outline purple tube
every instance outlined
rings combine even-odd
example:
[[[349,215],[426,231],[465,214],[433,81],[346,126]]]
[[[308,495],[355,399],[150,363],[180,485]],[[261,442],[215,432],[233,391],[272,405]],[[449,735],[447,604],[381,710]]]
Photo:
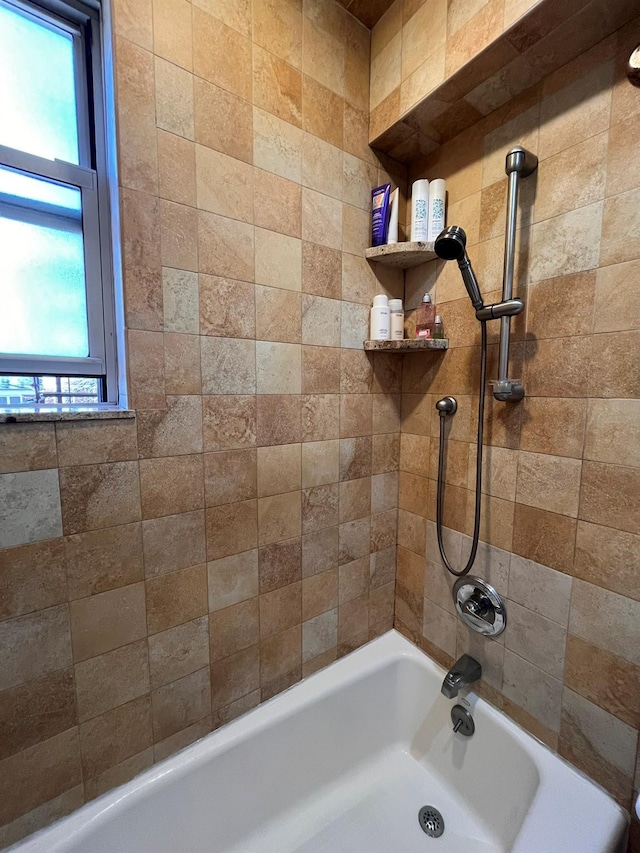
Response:
[[[372,190],[372,247],[379,246],[387,244],[390,212],[390,198],[391,184],[387,183]]]

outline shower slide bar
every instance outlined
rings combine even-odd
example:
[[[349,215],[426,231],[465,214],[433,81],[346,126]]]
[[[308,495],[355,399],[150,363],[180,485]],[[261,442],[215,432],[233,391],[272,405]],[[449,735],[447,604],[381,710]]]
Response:
[[[520,178],[528,177],[537,169],[538,159],[534,154],[519,146],[510,150],[506,156],[505,171],[508,177],[508,191],[506,219],[502,298],[503,303],[512,300],[515,253],[519,184]],[[493,393],[496,400],[516,402],[524,398],[524,388],[519,382],[508,378],[508,365],[510,338],[510,315],[500,317],[500,328],[498,378],[493,383]]]

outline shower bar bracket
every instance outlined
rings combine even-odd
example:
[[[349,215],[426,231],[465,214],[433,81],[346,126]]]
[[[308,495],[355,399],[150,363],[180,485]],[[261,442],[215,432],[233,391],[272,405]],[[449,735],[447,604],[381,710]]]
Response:
[[[518,203],[519,185],[520,178],[526,178],[534,172],[539,164],[536,156],[519,145],[510,150],[506,156],[505,172],[508,178],[508,191],[506,219],[502,298],[502,304],[513,300],[513,283]],[[500,328],[498,378],[493,384],[493,393],[496,400],[516,402],[524,398],[524,389],[521,383],[508,377],[508,368],[510,337],[510,327],[511,313],[500,317]]]

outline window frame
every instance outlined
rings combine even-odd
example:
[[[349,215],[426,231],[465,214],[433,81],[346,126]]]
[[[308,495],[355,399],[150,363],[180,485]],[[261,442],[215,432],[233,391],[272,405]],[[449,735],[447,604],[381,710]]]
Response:
[[[106,122],[106,97],[109,90],[102,39],[104,26],[101,6],[96,2],[77,0],[3,0],[3,4],[69,32],[73,38],[76,101],[77,107],[79,165],[59,160],[51,160],[0,144],[0,164],[32,176],[51,180],[77,188],[81,194],[81,226],[83,241],[89,353],[87,358],[25,355],[0,352],[0,374],[79,376],[101,378],[104,400],[97,405],[118,406],[121,381],[118,369],[118,349],[113,252],[112,205],[113,188],[109,179],[109,129]],[[39,215],[49,217],[46,204],[29,203],[22,219],[15,205],[11,217],[30,222]],[[0,212],[4,206],[0,196]]]

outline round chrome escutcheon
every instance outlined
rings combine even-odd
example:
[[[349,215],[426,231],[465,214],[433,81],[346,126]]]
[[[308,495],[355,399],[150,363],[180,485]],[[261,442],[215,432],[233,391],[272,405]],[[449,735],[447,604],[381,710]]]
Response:
[[[464,576],[459,579],[454,586],[453,595],[457,612],[461,619],[471,628],[475,631],[489,637],[496,637],[506,629],[507,615],[505,605],[497,591],[489,584],[480,578],[472,576]]]

